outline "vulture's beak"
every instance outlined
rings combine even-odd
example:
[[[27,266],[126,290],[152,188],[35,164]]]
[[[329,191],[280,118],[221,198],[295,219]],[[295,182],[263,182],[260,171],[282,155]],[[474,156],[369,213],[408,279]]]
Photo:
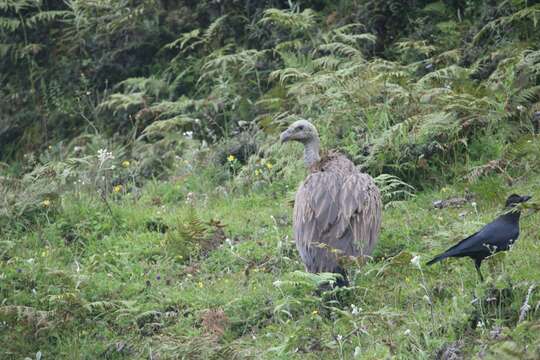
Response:
[[[525,195],[521,197],[521,201],[524,202],[526,202],[532,198],[533,197],[529,195]]]
[[[282,144],[290,140],[290,133],[289,129],[288,129],[281,133],[280,137],[280,141]]]

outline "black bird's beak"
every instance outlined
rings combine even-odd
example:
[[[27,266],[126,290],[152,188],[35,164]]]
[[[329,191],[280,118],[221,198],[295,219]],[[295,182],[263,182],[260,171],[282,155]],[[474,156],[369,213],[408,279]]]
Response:
[[[524,202],[526,202],[532,198],[532,196],[526,195],[525,195],[521,197],[521,201]]]

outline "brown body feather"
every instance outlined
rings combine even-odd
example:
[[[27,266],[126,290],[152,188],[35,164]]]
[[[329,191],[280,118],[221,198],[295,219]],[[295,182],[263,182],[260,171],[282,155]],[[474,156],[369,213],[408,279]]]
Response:
[[[321,160],[310,167],[310,173],[298,190],[295,201],[293,224],[296,245],[308,272],[341,272],[339,261],[340,256],[362,257],[371,255],[379,235],[381,223],[382,202],[379,190],[371,177],[358,171],[352,162],[340,153],[331,152],[324,155]]]

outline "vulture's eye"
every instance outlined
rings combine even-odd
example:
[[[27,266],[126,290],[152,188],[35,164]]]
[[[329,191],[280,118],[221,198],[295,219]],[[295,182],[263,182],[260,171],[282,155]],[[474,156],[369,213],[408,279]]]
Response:
[[[297,127],[297,131],[300,131],[304,129],[304,127],[305,126],[301,125]]]

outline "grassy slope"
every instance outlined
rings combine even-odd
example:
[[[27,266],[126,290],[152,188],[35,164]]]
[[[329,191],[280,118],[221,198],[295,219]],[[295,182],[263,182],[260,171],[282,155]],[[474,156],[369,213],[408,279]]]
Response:
[[[345,358],[379,359],[387,357],[429,359],[456,341],[463,340],[457,346],[466,357],[513,351],[522,359],[527,344],[530,358],[540,345],[540,313],[535,307],[540,301],[538,291],[534,291],[529,302],[533,307],[520,325],[516,323],[529,286],[540,279],[538,215],[526,216],[522,222],[522,236],[516,247],[502,261],[493,259],[484,264],[484,274],[492,273],[484,284],[478,284],[472,261],[463,259],[450,261],[428,268],[423,265],[430,257],[471,232],[495,216],[508,190],[501,178],[487,177],[468,189],[477,195],[477,211],[470,205],[460,209],[433,210],[431,201],[464,193],[461,185],[421,193],[415,198],[385,210],[382,235],[373,261],[354,271],[355,288],[340,295],[343,305],[336,305],[328,294],[322,302],[308,277],[293,272],[302,268],[291,240],[291,211],[285,191],[279,187],[260,193],[238,193],[225,196],[214,190],[204,175],[192,175],[182,182],[149,183],[138,200],[129,194],[112,203],[113,219],[98,199],[64,198],[60,211],[32,232],[11,233],[3,235],[0,266],[0,291],[3,306],[0,315],[0,351],[3,358],[34,357],[39,350],[45,358],[147,358],[151,356],[197,358],[233,358],[294,359]],[[228,240],[202,260],[179,259],[162,234],[146,230],[146,219],[159,219],[172,226],[190,210],[184,199],[189,191],[195,192],[195,209],[203,220],[218,219],[224,223]],[[521,180],[512,190],[540,197],[539,176]],[[66,246],[62,229],[70,226],[76,230],[77,238]],[[418,253],[421,257],[421,271],[409,259]],[[494,305],[472,303],[476,297]],[[498,338],[492,331],[502,328]],[[39,314],[34,310],[53,311]]]

